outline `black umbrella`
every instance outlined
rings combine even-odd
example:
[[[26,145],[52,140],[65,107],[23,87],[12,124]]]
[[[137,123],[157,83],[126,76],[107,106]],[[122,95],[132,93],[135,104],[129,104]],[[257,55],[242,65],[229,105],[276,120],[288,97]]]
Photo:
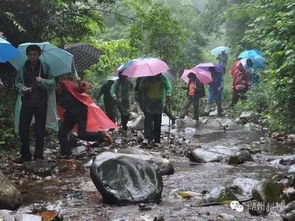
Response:
[[[74,64],[78,73],[79,73],[87,69],[92,65],[98,62],[100,55],[100,50],[88,44],[80,43],[74,43],[76,44],[69,45],[65,47],[65,50],[74,55]]]

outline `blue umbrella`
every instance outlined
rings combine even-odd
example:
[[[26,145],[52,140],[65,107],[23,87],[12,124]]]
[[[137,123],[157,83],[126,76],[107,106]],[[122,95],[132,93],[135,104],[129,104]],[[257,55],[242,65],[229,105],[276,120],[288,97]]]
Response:
[[[15,57],[20,56],[21,54],[16,48],[7,41],[4,39],[0,37],[0,63],[4,63]]]
[[[217,47],[211,50],[211,54],[217,57],[220,53],[221,54],[222,51],[225,51],[225,53],[229,54],[231,49],[229,47],[223,46],[219,46],[221,47]]]
[[[246,50],[241,53],[238,57],[239,58],[252,58],[259,55],[259,56],[263,56],[262,52],[261,51],[256,49],[251,49],[253,50]]]
[[[265,58],[261,57],[263,56],[257,55],[251,58],[243,58],[242,60],[242,64],[245,65],[246,65],[246,61],[247,59],[251,59],[253,63],[253,67],[254,69],[259,68],[264,68],[266,64],[266,62]]]
[[[18,70],[23,67],[23,66],[27,60],[28,59],[26,55],[26,48],[30,45],[38,45],[41,49],[41,53],[40,60],[44,62],[49,65],[50,69],[49,72],[54,76],[58,76],[63,74],[72,73],[73,55],[68,52],[57,47],[56,47],[48,42],[44,42],[42,43],[26,43],[19,45],[18,49],[22,52],[22,56],[19,56],[9,61],[14,67]]]

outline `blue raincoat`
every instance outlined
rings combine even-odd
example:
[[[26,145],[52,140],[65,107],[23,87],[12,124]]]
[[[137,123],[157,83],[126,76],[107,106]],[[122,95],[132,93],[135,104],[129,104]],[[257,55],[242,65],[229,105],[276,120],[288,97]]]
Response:
[[[208,102],[213,102],[217,100],[222,98],[222,96],[224,85],[223,73],[215,71],[214,72],[213,76],[214,74],[213,80],[210,84],[209,82],[209,87]],[[220,90],[217,89],[221,88],[220,89]]]

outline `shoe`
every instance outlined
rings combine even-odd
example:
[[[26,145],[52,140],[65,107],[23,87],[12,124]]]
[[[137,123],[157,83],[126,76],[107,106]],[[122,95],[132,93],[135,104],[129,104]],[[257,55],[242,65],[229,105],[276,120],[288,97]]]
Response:
[[[32,158],[30,157],[24,157],[22,156],[16,159],[15,160],[14,162],[18,164],[22,164],[29,161],[32,161]]]

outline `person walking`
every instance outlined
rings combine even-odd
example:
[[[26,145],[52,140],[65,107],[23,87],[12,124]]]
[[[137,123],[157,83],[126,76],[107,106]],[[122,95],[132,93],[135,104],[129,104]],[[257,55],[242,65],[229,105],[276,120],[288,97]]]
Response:
[[[195,120],[197,121],[197,125],[198,125],[199,117],[199,101],[201,97],[205,96],[205,90],[203,85],[199,80],[194,73],[189,73],[188,76],[189,80],[187,88],[187,97],[182,109],[180,113],[180,118],[182,119],[186,116],[188,115],[188,111],[190,106],[193,105],[194,111],[193,115]]]
[[[212,107],[213,103],[216,103],[218,112],[218,116],[221,116],[222,114],[222,100],[223,82],[223,73],[217,71],[214,67],[210,67],[209,70],[211,74],[212,78],[212,82],[210,83],[209,84],[209,92],[207,101],[204,113],[205,116],[209,116],[209,113]]]
[[[36,143],[34,157],[35,160],[44,159],[44,144],[45,128],[46,126],[57,131],[58,129],[56,109],[55,90],[55,80],[49,73],[49,66],[45,63],[41,62],[40,58],[41,52],[41,48],[36,45],[29,45],[26,50],[26,54],[28,58],[24,65],[17,73],[16,84],[19,94],[16,104],[15,125],[16,132],[18,132],[20,137],[21,143],[20,158],[16,159],[17,164],[32,160],[32,155],[30,149],[30,127],[34,116],[34,128]]]
[[[153,76],[142,78],[139,84],[138,89],[140,96],[140,106],[143,112],[145,117],[144,124],[144,135],[147,140],[152,140],[156,143],[160,143],[161,137],[161,131],[162,115],[167,99],[170,100],[171,95],[172,91],[172,87],[171,83],[167,77],[160,73],[160,74]]]
[[[98,99],[102,96],[103,96],[104,110],[107,115],[112,121],[116,122],[117,115],[116,104],[111,94],[111,90],[113,83],[114,85],[114,80],[109,80],[104,84],[103,84],[99,92],[97,97]]]
[[[129,120],[130,114],[130,93],[133,89],[133,86],[126,76],[122,75],[122,73],[118,73],[119,78],[118,80],[114,82],[111,88],[111,95],[120,113],[121,117],[121,123],[122,129],[126,131],[128,128],[127,129],[127,124]]]
[[[246,61],[245,68],[241,60],[237,61],[233,66],[231,70],[231,73],[233,77],[232,90],[232,101],[229,107],[230,108],[234,107],[235,105],[240,99],[245,100],[246,98],[245,93],[249,90],[250,84],[250,72],[246,69],[253,67],[253,63],[251,59],[247,59]]]
[[[218,64],[223,65],[225,67],[226,67],[228,60],[228,56],[226,52],[224,51],[222,51],[218,56],[217,58],[218,62]]]

